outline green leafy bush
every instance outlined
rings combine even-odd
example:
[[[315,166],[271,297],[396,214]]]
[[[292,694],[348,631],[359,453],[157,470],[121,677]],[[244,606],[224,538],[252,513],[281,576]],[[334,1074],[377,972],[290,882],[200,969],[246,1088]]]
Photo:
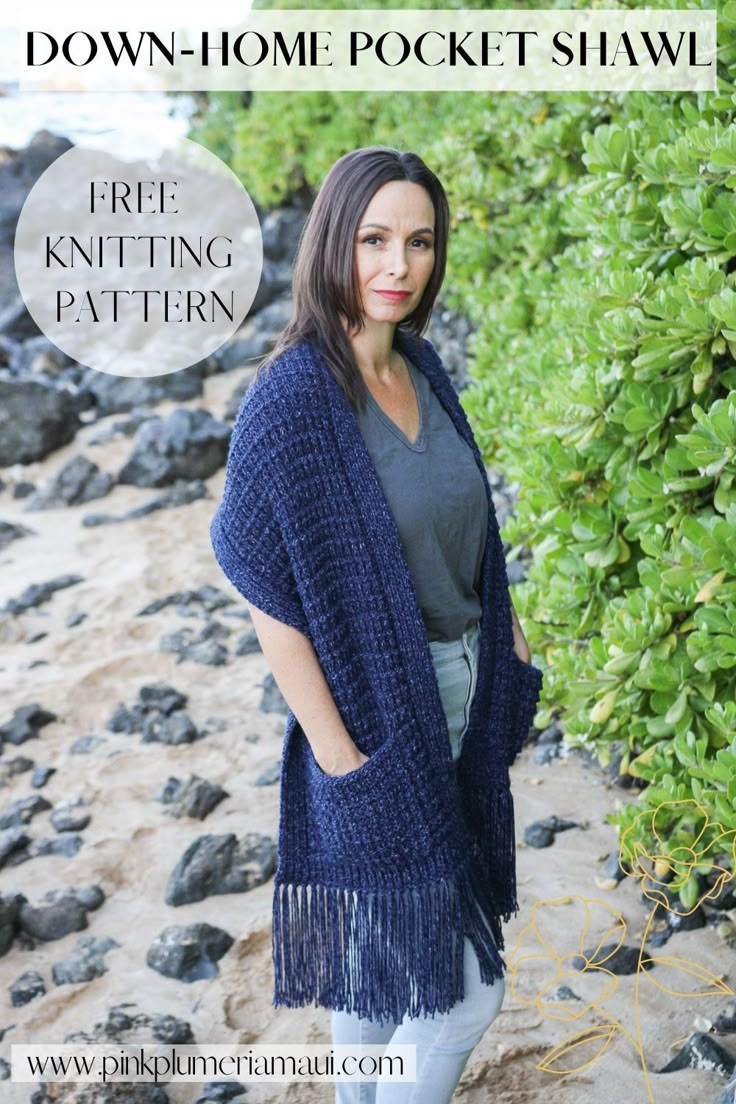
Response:
[[[641,808],[693,797],[703,807],[711,834],[736,829],[736,199],[736,1],[719,6],[717,93],[429,93],[257,93],[247,111],[215,96],[209,135],[263,206],[276,205],[296,192],[313,192],[335,159],[356,146],[383,143],[419,151],[446,185],[453,215],[445,299],[473,321],[469,386],[461,395],[484,456],[520,486],[517,513],[503,528],[514,558],[525,545],[533,554],[527,580],[514,588],[514,599],[532,649],[547,665],[537,725],[560,719],[568,743],[593,747],[603,765],[620,756],[620,769],[641,780],[640,801],[607,818],[623,832]],[[693,885],[685,883],[682,901],[693,897]],[[712,7],[687,1],[678,7]]]

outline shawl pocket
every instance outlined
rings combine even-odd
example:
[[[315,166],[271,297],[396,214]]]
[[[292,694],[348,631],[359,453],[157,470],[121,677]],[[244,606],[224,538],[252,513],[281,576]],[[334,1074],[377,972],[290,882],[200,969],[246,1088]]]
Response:
[[[332,776],[322,771],[310,750],[308,754],[309,774],[309,801],[314,820],[314,840],[324,863],[339,862],[377,863],[385,867],[393,861],[416,859],[421,853],[421,839],[417,838],[417,826],[427,820],[429,803],[422,799],[423,791],[394,737],[388,739],[358,768],[345,774]]]
[[[513,650],[512,655],[514,682],[510,692],[511,696],[509,710],[507,749],[507,765],[511,766],[521,750],[532,726],[543,682],[543,672],[532,664],[522,661]]]

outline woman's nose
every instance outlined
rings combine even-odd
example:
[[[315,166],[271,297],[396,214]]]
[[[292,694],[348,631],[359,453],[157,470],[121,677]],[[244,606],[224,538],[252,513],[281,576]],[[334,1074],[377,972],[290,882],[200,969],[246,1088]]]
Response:
[[[395,275],[407,271],[408,265],[404,250],[401,248],[396,250],[390,259],[387,271],[391,275]]]

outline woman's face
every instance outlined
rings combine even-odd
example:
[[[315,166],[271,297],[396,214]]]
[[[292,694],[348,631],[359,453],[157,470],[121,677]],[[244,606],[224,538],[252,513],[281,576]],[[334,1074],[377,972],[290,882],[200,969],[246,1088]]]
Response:
[[[405,181],[389,181],[375,193],[360,220],[355,245],[355,258],[357,289],[364,319],[397,324],[418,306],[433,270],[435,261],[434,240],[435,216],[430,194],[420,185]],[[392,298],[380,292],[407,292],[405,296]]]

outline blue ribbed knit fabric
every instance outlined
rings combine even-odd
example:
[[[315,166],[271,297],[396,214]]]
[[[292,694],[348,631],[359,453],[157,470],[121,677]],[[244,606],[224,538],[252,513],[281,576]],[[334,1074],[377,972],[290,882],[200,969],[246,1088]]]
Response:
[[[448,731],[427,637],[398,532],[350,404],[315,345],[304,340],[283,353],[253,382],[239,409],[231,438],[223,497],[210,526],[217,561],[238,591],[258,608],[302,631],[310,639],[348,732],[369,760],[356,770],[336,777],[321,772],[296,716],[289,710],[282,753],[278,853],[273,902],[274,1006],[322,1005],[381,1020],[445,1012],[463,997],[463,934],[472,940],[487,984],[504,974],[502,922],[517,912],[514,816],[509,769],[530,728],[541,691],[542,672],[514,653],[507,577],[501,539],[485,469],[464,410],[432,342],[397,329],[394,344],[423,371],[475,457],[487,490],[490,520],[482,574],[482,614],[478,681],[456,777],[452,762]]]

